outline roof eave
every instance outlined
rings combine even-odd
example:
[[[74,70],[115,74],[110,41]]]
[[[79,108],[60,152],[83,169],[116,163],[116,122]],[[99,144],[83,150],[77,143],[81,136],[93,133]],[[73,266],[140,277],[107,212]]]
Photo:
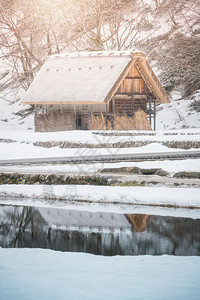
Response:
[[[70,101],[62,102],[55,102],[51,101],[47,102],[30,102],[25,101],[21,102],[22,104],[27,105],[64,105],[68,104],[73,105],[75,104],[76,105],[80,104],[78,105],[86,104],[84,105],[94,104],[98,104],[98,105],[100,104],[105,105],[105,103],[100,101],[80,101],[68,102]]]
[[[135,65],[143,79],[145,83],[149,89],[156,99],[157,102],[165,103],[169,103],[170,101],[170,100],[167,94],[163,88],[160,82],[156,76],[154,72],[147,61],[145,60],[147,59],[137,58],[139,59],[135,60]]]

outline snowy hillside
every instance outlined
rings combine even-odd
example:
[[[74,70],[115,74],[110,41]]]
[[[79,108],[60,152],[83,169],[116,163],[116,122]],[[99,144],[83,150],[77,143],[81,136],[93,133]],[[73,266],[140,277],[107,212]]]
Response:
[[[168,130],[188,128],[200,128],[200,109],[195,109],[194,108],[195,104],[200,108],[200,90],[198,90],[190,97],[182,99],[179,92],[174,92],[171,96],[171,102],[168,104],[162,104],[158,106],[157,111],[157,130]]]

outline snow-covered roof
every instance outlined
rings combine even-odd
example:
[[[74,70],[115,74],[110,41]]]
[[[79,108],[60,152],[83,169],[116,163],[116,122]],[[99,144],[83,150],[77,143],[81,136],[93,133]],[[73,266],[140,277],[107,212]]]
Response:
[[[124,228],[131,229],[131,223],[129,222],[124,214],[120,214],[105,212],[107,213],[97,212],[91,212],[75,210],[58,210],[50,208],[43,208],[41,207],[37,209],[47,224],[58,226],[73,227],[85,227],[108,228],[116,228],[114,229]]]
[[[96,52],[89,52],[67,53],[52,56],[48,58],[42,67],[25,95],[22,99],[22,103],[27,104],[46,104],[83,103],[87,102],[94,103],[103,103],[109,101],[117,90],[122,81],[135,61],[141,58],[146,61],[144,52],[133,51],[98,51]]]

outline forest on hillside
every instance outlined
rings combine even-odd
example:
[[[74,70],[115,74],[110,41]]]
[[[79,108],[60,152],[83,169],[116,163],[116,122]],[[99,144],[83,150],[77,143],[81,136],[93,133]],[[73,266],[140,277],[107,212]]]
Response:
[[[198,0],[80,0],[1,0],[0,5],[0,58],[9,65],[7,73],[1,74],[1,79],[6,76],[9,78],[0,85],[1,90],[11,85],[21,86],[26,90],[48,55],[64,52],[114,50],[131,50],[138,49],[146,52],[150,63],[153,67],[166,90],[170,92],[175,88],[180,90],[183,96],[191,95],[195,90],[200,89],[200,11],[200,5]]]

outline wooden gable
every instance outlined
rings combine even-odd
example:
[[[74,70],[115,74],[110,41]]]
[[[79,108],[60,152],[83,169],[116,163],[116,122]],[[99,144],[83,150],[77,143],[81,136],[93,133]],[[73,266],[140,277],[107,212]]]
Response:
[[[131,69],[126,76],[123,81],[118,90],[116,94],[128,94],[126,93],[135,94],[146,94],[150,93],[150,92],[147,86],[141,76],[135,65],[133,65]]]

